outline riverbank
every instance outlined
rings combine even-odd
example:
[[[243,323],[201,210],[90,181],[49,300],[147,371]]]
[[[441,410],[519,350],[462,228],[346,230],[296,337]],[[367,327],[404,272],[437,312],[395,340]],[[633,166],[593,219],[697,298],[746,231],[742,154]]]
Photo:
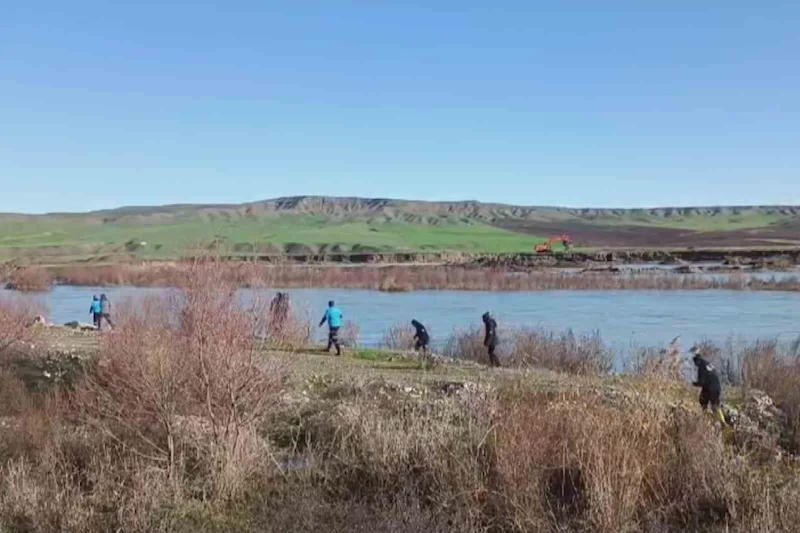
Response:
[[[103,334],[35,326],[18,351],[3,353],[0,425],[0,526],[15,531],[239,532],[278,532],[467,531],[556,531],[581,532],[655,531],[708,532],[796,531],[800,498],[797,463],[782,435],[786,414],[769,406],[769,398],[750,392],[751,384],[725,387],[725,400],[737,423],[725,430],[698,410],[695,388],[669,375],[667,366],[652,365],[625,377],[543,370],[539,367],[490,369],[473,363],[450,360],[419,361],[401,350],[347,350],[342,358],[291,347],[286,343],[251,345],[230,334],[241,324],[219,319],[206,324],[206,349],[195,343],[191,326],[169,335],[160,328],[160,318],[149,313],[146,323],[130,315],[117,331]],[[220,305],[203,296],[187,319],[204,321],[202,310]],[[200,371],[215,368],[211,381]]]

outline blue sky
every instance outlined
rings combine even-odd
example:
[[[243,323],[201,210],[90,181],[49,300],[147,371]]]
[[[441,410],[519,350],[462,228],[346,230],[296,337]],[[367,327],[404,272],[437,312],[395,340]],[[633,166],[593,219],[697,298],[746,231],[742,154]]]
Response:
[[[793,2],[661,2],[663,8],[645,7],[656,2],[530,2],[290,2],[244,1],[187,3],[30,0],[4,6],[0,24],[0,212],[78,211],[118,206],[186,202],[240,202],[294,194],[349,195],[444,200],[472,199],[537,205],[626,206],[800,203],[800,4]]]

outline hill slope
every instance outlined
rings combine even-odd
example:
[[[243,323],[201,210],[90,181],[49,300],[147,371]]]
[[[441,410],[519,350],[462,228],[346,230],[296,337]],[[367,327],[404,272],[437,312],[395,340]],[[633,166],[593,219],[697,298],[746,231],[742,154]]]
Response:
[[[747,247],[800,245],[800,206],[663,208],[645,209],[584,209],[519,206],[473,202],[430,202],[378,199],[301,196],[235,205],[173,205],[153,207],[129,207],[78,214],[56,213],[41,215],[0,214],[0,257],[61,255],[79,257],[120,254],[142,257],[175,257],[188,249],[217,247],[241,253],[294,253],[419,250],[458,250],[472,252],[513,252],[530,250],[533,245],[553,233],[571,233],[579,246],[598,248],[638,247]]]

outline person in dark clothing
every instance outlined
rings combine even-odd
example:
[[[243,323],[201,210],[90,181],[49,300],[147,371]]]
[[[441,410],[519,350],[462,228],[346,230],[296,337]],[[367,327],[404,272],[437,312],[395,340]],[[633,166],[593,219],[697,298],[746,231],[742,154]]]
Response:
[[[699,400],[701,406],[705,411],[710,403],[713,410],[717,411],[720,405],[721,387],[719,379],[713,365],[703,358],[701,352],[693,348],[694,357],[693,361],[697,368],[697,379],[692,385],[701,388]]]
[[[332,346],[335,346],[338,356],[341,356],[341,348],[338,337],[338,332],[343,323],[343,313],[335,305],[334,301],[329,301],[328,307],[319,325],[320,327],[327,322],[329,327],[328,344],[326,350],[329,352]]]
[[[429,348],[430,338],[429,334],[425,326],[415,319],[411,321],[412,326],[416,329],[414,338],[415,342],[415,350],[420,350],[421,348],[424,354]]]
[[[101,294],[100,298],[100,302],[101,316],[98,322],[98,329],[100,329],[102,324],[102,320],[105,319],[106,321],[113,329],[114,325],[110,317],[111,310],[111,306],[110,302],[105,294]]]
[[[288,319],[289,313],[289,297],[288,293],[278,292],[271,302],[269,309],[269,325],[274,333],[280,333],[284,328]]]
[[[102,318],[100,301],[97,295],[93,295],[93,300],[90,306],[90,310],[89,311],[93,318],[93,322],[95,326],[99,331],[100,327],[100,322]]]
[[[498,344],[497,328],[497,324],[488,311],[482,317],[485,327],[486,332],[485,333],[484,346],[486,346],[488,350],[490,365],[496,367],[501,366],[495,352]]]

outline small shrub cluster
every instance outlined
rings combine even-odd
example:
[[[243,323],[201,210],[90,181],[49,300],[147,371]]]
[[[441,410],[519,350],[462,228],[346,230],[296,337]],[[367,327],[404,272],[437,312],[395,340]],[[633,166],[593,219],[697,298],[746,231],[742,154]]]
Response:
[[[576,336],[571,329],[557,334],[543,329],[520,328],[513,331],[511,342],[514,344],[505,360],[513,366],[544,368],[573,374],[592,375],[605,374],[611,371],[613,364],[613,355],[604,345],[599,332],[595,332]]]
[[[475,326],[465,329],[455,329],[447,339],[441,352],[446,358],[477,362],[481,364],[489,364],[487,349],[484,345],[484,329],[479,326]]]
[[[556,333],[541,329],[520,327],[507,329],[499,333],[500,341],[500,361],[505,366],[524,368],[539,368],[574,374],[592,375],[605,374],[611,371],[614,361],[614,354],[604,346],[599,332],[577,335],[570,330]],[[488,364],[488,352],[483,343],[485,336],[484,328],[477,326],[464,330],[455,330],[448,338],[442,351],[443,355],[450,358]]]
[[[350,321],[345,321],[339,333],[339,340],[342,345],[346,347],[355,348],[359,346],[360,328],[357,323]]]
[[[36,318],[43,315],[44,309],[39,303],[27,298],[22,298],[11,295],[0,295],[0,359],[15,346],[24,344],[36,337],[35,322]]]

